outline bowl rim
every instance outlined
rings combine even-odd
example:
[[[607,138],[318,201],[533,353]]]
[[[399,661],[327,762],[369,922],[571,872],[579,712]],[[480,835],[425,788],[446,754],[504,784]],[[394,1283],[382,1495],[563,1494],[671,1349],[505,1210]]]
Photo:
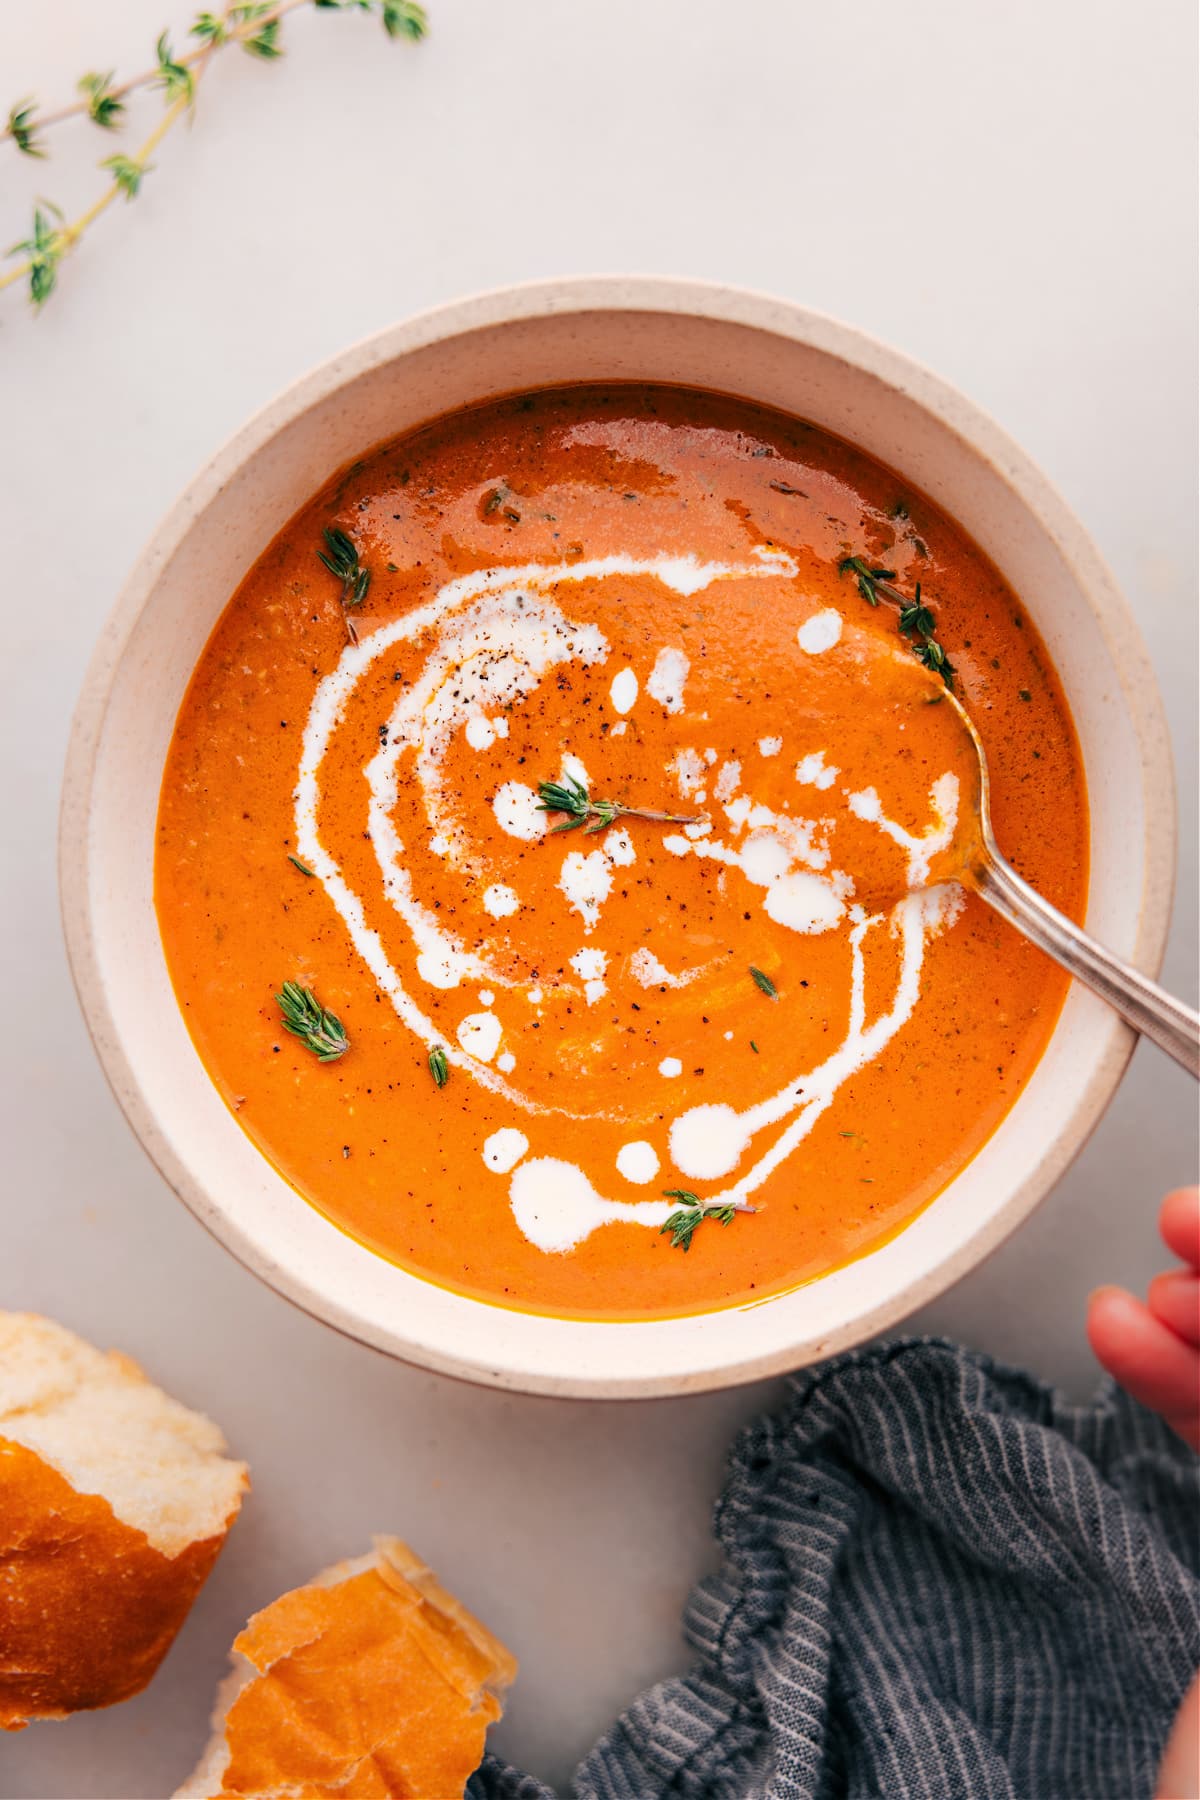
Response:
[[[475,1383],[548,1396],[613,1399],[697,1393],[762,1379],[865,1341],[939,1296],[990,1256],[1035,1209],[1083,1147],[1116,1089],[1137,1037],[1113,1014],[1090,1079],[1061,1129],[1020,1184],[956,1252],[837,1330],[824,1331],[816,1348],[802,1340],[748,1357],[732,1343],[730,1356],[692,1376],[661,1373],[625,1378],[496,1370],[483,1354],[447,1355],[361,1318],[276,1259],[210,1196],[177,1151],[147,1100],[112,1013],[91,904],[92,866],[91,803],[112,692],[125,651],[155,591],[158,576],[185,539],[193,520],[283,428],[349,383],[416,350],[480,330],[564,314],[604,312],[684,315],[773,334],[840,359],[876,378],[927,412],[1007,484],[1071,569],[1119,672],[1121,699],[1137,745],[1144,789],[1162,802],[1146,809],[1140,858],[1141,892],[1132,962],[1151,976],[1161,967],[1173,899],[1176,833],[1174,769],[1165,712],[1150,659],[1133,614],[1095,544],[1056,487],[991,415],[926,366],[861,329],[793,301],[745,288],[687,277],[598,275],[545,279],[491,289],[427,309],[357,340],[288,383],[222,443],[173,501],[137,557],[97,638],[74,711],[64,768],[58,834],[60,907],[69,965],[84,1019],[110,1088],[135,1135],[165,1180],[205,1228],[246,1267],[292,1304],[351,1339],[411,1363]]]

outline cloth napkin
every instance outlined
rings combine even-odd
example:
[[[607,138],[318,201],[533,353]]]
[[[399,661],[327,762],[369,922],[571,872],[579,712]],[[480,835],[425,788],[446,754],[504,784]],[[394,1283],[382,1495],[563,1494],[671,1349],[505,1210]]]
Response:
[[[1200,1661],[1200,1495],[1196,1458],[1160,1421],[1107,1381],[1089,1406],[1073,1406],[1031,1377],[944,1341],[924,1338],[871,1347],[794,1376],[785,1408],[754,1423],[737,1438],[715,1523],[727,1564],[693,1592],[683,1626],[698,1659],[692,1672],[643,1693],[587,1756],[572,1781],[573,1800],[981,1800],[1135,1800],[1150,1795],[1172,1718]],[[468,1788],[469,1800],[556,1800],[541,1782],[489,1757]]]

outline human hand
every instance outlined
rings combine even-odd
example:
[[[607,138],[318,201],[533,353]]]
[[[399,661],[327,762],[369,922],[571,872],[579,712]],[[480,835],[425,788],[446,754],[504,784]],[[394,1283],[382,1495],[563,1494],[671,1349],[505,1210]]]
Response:
[[[1119,1286],[1101,1287],[1090,1296],[1087,1320],[1088,1336],[1097,1358],[1127,1391],[1161,1416],[1193,1449],[1200,1449],[1200,1189],[1191,1187],[1167,1194],[1158,1220],[1163,1241],[1186,1265],[1153,1278],[1144,1304]],[[1200,1792],[1200,1677],[1192,1685],[1175,1720],[1156,1785],[1156,1800],[1186,1800]]]
[[[1200,1449],[1200,1189],[1194,1187],[1174,1190],[1165,1197],[1159,1216],[1160,1231],[1166,1246],[1187,1265],[1156,1276],[1150,1284],[1145,1304],[1120,1287],[1106,1286],[1094,1291],[1089,1300],[1087,1323],[1089,1340],[1099,1361],[1130,1394],[1161,1416],[1194,1449]]]

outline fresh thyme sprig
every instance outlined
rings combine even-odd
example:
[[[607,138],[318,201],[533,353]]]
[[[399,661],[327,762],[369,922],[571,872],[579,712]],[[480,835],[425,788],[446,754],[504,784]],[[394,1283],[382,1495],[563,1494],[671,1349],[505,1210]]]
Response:
[[[754,1211],[743,1203],[731,1203],[712,1205],[702,1202],[696,1194],[687,1190],[663,1190],[664,1197],[679,1199],[684,1205],[672,1214],[660,1228],[660,1234],[671,1233],[671,1247],[681,1248],[685,1253],[689,1250],[695,1231],[707,1218],[728,1226],[738,1211]]]
[[[862,557],[848,556],[838,563],[839,574],[854,573],[860,593],[876,608],[881,594],[899,606],[898,628],[908,641],[915,655],[927,668],[941,676],[947,687],[953,688],[955,669],[936,636],[937,625],[934,614],[922,598],[920,581],[916,583],[914,595],[911,599],[892,585],[897,571],[869,565]]]
[[[344,1055],[350,1046],[350,1041],[338,1017],[322,1007],[311,990],[289,981],[276,996],[286,1030],[299,1039],[322,1062],[334,1061]]]
[[[98,166],[110,172],[111,183],[88,209],[68,224],[54,204],[42,199],[35,208],[32,233],[4,254],[21,260],[0,277],[0,289],[26,279],[31,302],[38,309],[55,289],[59,265],[83,233],[119,195],[134,199],[149,168],[148,156],[175,123],[193,105],[197,86],[214,52],[232,43],[261,60],[275,60],[281,55],[280,24],[286,14],[306,4],[320,10],[361,11],[378,15],[389,37],[418,41],[427,31],[427,15],[417,0],[227,0],[221,12],[199,12],[187,34],[196,40],[196,47],[176,54],[166,31],[158,37],[154,65],[123,81],[114,81],[114,72],[85,74],[77,84],[81,100],[39,115],[33,95],[17,100],[0,130],[0,140],[10,139],[19,153],[33,157],[45,157],[43,132],[70,118],[84,115],[103,130],[115,130],[124,122],[126,96],[138,89],[158,88],[167,106],[163,119],[133,156],[107,158]]]
[[[541,782],[538,789],[540,812],[564,814],[562,822],[551,828],[551,835],[584,827],[586,836],[606,829],[621,817],[632,817],[654,822],[688,825],[702,822],[702,815],[678,815],[668,812],[627,806],[612,799],[591,800],[587,785],[571,776],[564,776],[561,782]]]
[[[326,548],[317,552],[319,559],[332,574],[342,582],[342,605],[352,607],[361,605],[369,588],[371,577],[370,570],[361,565],[357,548],[349,536],[338,528],[328,526],[323,532]]]

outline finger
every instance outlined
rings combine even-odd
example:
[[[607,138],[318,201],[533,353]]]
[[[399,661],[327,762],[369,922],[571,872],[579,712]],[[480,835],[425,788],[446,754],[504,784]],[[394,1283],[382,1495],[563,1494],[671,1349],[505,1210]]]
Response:
[[[1200,1353],[1150,1314],[1147,1308],[1124,1290],[1109,1287],[1098,1290],[1090,1297],[1087,1324],[1089,1340],[1098,1359],[1133,1397],[1164,1416],[1168,1424],[1194,1448],[1200,1448]]]
[[[1154,1800],[1189,1800],[1200,1792],[1200,1676],[1192,1683],[1176,1716],[1160,1768]]]
[[[1161,1236],[1170,1250],[1193,1269],[1200,1268],[1200,1190],[1196,1187],[1176,1189],[1167,1195],[1162,1205],[1159,1220]]]
[[[1200,1345],[1200,1278],[1182,1269],[1158,1275],[1150,1284],[1147,1297],[1148,1308],[1152,1315],[1190,1345]]]

